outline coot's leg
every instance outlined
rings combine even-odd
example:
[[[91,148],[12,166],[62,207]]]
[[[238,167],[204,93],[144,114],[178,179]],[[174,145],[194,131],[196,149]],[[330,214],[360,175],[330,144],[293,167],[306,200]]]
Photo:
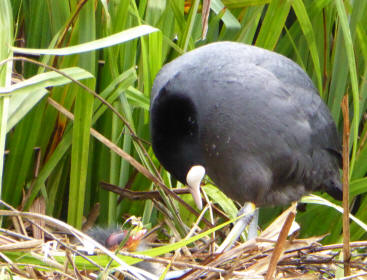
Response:
[[[259,214],[259,210],[257,207],[254,211],[253,219],[252,220],[249,225],[248,234],[248,240],[251,240],[256,238],[258,233],[258,224]]]
[[[216,253],[221,253],[230,248],[231,248],[234,243],[239,237],[247,226],[251,223],[256,222],[256,225],[250,225],[250,228],[252,232],[255,230],[251,229],[252,228],[256,228],[255,232],[257,231],[257,224],[258,210],[254,204],[250,202],[246,203],[245,203],[243,207],[239,210],[238,215],[239,216],[243,216],[237,220],[233,228],[228,235],[221,245],[216,251]],[[251,238],[249,233],[249,236],[251,239],[255,237],[254,233],[250,233],[252,234]]]

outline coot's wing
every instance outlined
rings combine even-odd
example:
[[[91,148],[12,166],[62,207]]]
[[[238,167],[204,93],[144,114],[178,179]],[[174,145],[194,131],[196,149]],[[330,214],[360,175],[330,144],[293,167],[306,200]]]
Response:
[[[265,60],[260,56],[256,56],[261,66],[270,71],[283,83],[288,90],[294,93],[302,109],[307,115],[312,128],[313,134],[312,139],[314,147],[319,147],[325,149],[329,149],[338,159],[341,163],[341,146],[335,124],[325,103],[321,101],[317,90],[312,82],[304,71],[297,64],[285,57],[281,56],[275,56],[271,59]]]

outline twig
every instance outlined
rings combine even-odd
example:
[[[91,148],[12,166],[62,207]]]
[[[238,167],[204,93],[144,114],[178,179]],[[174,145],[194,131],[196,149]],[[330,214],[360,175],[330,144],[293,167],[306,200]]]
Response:
[[[360,273],[345,277],[341,278],[339,278],[339,280],[343,280],[356,279],[358,277],[366,276],[367,274],[367,272],[363,273]]]
[[[203,1],[202,10],[202,32],[201,36],[202,40],[205,40],[206,38],[208,27],[208,20],[210,12],[210,4],[211,0],[205,0]]]
[[[162,197],[159,191],[131,191],[126,187],[122,188],[112,184],[104,182],[100,182],[101,187],[106,190],[118,194],[122,198],[126,198],[130,200],[153,200],[162,201]],[[214,205],[211,205],[215,213],[220,217],[228,221],[229,217],[224,213],[219,208]],[[179,189],[171,189],[170,191],[177,195],[185,194],[189,194],[190,192],[188,188],[183,188]],[[213,224],[211,223],[204,217],[202,221],[209,227],[212,228]],[[196,211],[188,209],[192,214],[198,217],[199,215]]]
[[[265,279],[268,280],[273,279],[273,276],[275,272],[277,265],[277,263],[284,249],[284,245],[288,235],[290,229],[293,222],[295,218],[296,213],[295,212],[295,204],[294,206],[294,210],[290,211],[279,234],[279,236],[273,252],[270,261],[267,273]]]
[[[122,188],[112,184],[104,182],[100,182],[101,187],[106,190],[117,194],[121,196],[130,200],[148,200],[155,199],[161,201],[162,201],[162,199],[161,194],[157,191],[133,191],[126,188]],[[172,191],[176,194],[189,194],[190,192],[188,188],[183,188],[181,189],[172,189]]]
[[[300,248],[288,250],[287,249],[286,253],[297,252],[295,251],[305,250],[309,250],[312,252],[317,252],[329,250],[334,250],[339,249],[343,247],[343,244],[339,243],[341,244],[336,244],[321,246],[321,245],[317,247],[315,245],[307,246]],[[363,247],[367,247],[367,241],[353,241],[355,242],[350,242],[350,247],[356,248]]]
[[[344,95],[341,106],[342,108],[344,123],[343,128],[343,204],[342,202],[343,208],[343,249],[344,271],[344,276],[348,276],[351,274],[350,261],[351,257],[350,252],[350,239],[349,216],[349,137],[350,133],[349,120],[349,114],[348,95]]]

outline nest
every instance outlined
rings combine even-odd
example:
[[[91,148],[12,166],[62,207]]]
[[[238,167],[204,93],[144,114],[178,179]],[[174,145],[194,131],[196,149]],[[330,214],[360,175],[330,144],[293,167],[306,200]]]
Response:
[[[10,216],[15,226],[12,230],[1,229],[0,241],[1,279],[15,277],[19,279],[96,279],[102,276],[106,279],[159,279],[161,274],[171,275],[175,273],[178,279],[335,279],[367,279],[367,241],[350,242],[351,259],[347,262],[342,261],[344,244],[322,245],[319,242],[324,236],[305,239],[297,239],[297,225],[294,221],[295,207],[292,206],[279,217],[255,239],[237,243],[230,249],[221,254],[213,253],[216,247],[215,240],[212,233],[198,236],[194,231],[184,240],[168,245],[160,243],[156,235],[152,241],[155,248],[141,252],[130,252],[119,249],[111,251],[85,234],[61,221],[44,215],[27,212],[0,210],[1,216]],[[346,270],[350,276],[342,277]],[[132,264],[138,260],[143,260],[138,264]]]

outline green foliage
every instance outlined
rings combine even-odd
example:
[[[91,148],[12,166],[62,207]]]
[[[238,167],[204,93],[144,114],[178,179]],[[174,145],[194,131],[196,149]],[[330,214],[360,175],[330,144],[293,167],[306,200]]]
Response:
[[[8,153],[5,157],[2,198],[15,207],[28,209],[37,196],[43,196],[46,201],[47,214],[66,220],[74,226],[81,227],[83,215],[87,216],[97,201],[101,205],[99,223],[109,225],[122,222],[122,217],[133,215],[143,216],[143,221],[153,226],[163,219],[170,220],[183,237],[190,226],[186,207],[178,207],[178,203],[159,188],[164,202],[118,200],[118,196],[100,189],[100,182],[104,181],[142,191],[156,189],[158,181],[169,187],[177,185],[159,165],[150,148],[149,117],[149,94],[155,76],[163,65],[183,53],[204,44],[220,40],[238,41],[271,49],[294,60],[304,68],[313,80],[330,109],[340,131],[342,132],[341,98],[349,94],[351,121],[351,196],[360,195],[360,206],[354,215],[363,222],[367,223],[367,182],[366,178],[367,166],[366,123],[363,118],[366,110],[367,84],[367,2],[363,0],[350,1],[312,0],[245,0],[241,1],[211,0],[207,37],[202,39],[202,8],[201,1],[166,0],[154,1],[87,1],[79,8],[79,1],[59,1],[2,0],[0,6],[0,60],[13,56],[8,48],[19,56],[26,54],[39,55],[38,61],[64,72],[68,77],[62,77],[39,64],[18,60],[14,61],[14,71],[26,80],[12,86],[4,78],[10,71],[3,62],[0,66],[0,82],[2,87],[0,98],[0,158],[3,158],[5,137]],[[330,207],[316,201],[303,213],[299,213],[297,217],[302,226],[302,235],[332,233],[325,242],[337,241],[341,235],[341,215]],[[126,159],[119,157],[104,144],[89,135],[91,126],[119,146],[143,167],[144,172],[137,172]],[[210,186],[207,191],[213,202],[217,200],[230,217],[234,207]],[[75,121],[70,120],[48,103],[48,96],[74,114]],[[366,231],[352,222],[351,232],[353,239],[361,239]],[[262,220],[269,221],[275,212],[266,211]],[[93,91],[109,103],[112,107],[94,96]],[[89,91],[75,81],[82,79]],[[47,83],[40,79],[46,75]],[[13,14],[9,13],[11,1]]]
[[[12,18],[10,2],[8,1],[4,1],[0,3],[1,14],[0,19],[0,61],[3,61],[12,57],[12,53],[10,49],[10,45],[13,41],[13,18]],[[3,175],[4,155],[6,135],[7,129],[7,120],[9,112],[10,102],[10,96],[0,97],[0,197],[2,197],[2,193],[3,189],[2,187]],[[10,61],[0,64],[0,87],[6,87],[10,86],[11,82],[11,70],[13,65],[11,59]]]

